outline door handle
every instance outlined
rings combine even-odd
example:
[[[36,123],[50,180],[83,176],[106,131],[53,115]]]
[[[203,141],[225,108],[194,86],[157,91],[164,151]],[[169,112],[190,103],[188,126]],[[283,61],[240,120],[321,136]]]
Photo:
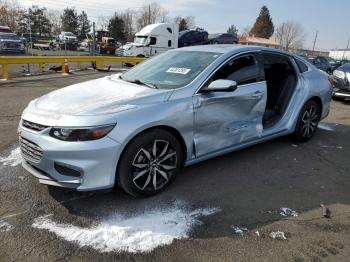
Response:
[[[263,96],[263,92],[261,91],[258,91],[254,92],[251,96],[251,97],[258,98],[259,98]]]

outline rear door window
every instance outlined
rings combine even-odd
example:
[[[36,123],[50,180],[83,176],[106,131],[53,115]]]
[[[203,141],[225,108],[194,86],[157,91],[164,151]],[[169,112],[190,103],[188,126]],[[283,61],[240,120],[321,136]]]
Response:
[[[299,69],[300,73],[304,73],[304,72],[308,71],[308,67],[305,63],[298,59],[295,59],[295,61]]]

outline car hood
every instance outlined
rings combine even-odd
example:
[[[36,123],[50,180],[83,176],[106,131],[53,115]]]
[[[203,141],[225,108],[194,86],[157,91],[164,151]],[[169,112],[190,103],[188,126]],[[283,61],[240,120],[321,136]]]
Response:
[[[119,79],[119,74],[116,75],[110,76],[69,86],[52,92],[37,99],[33,104],[35,111],[43,111],[61,115],[73,115],[90,116],[106,114],[111,114],[135,108],[143,104],[158,103],[167,100],[173,90],[165,90],[153,89],[145,86],[133,84]]]

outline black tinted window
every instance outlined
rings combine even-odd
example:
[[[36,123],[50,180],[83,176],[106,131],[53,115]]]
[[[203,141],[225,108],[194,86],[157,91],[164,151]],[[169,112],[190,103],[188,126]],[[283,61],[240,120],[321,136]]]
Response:
[[[306,63],[304,63],[298,59],[295,59],[297,65],[301,73],[303,73],[307,71],[308,71],[308,67],[304,64]]]
[[[157,38],[155,37],[150,37],[150,45],[155,45],[157,41]]]
[[[256,60],[253,55],[242,56],[231,61],[226,65],[215,73],[212,79],[212,81],[220,79],[225,79],[229,80],[236,81],[238,85],[248,84],[257,82],[259,75],[259,68]]]

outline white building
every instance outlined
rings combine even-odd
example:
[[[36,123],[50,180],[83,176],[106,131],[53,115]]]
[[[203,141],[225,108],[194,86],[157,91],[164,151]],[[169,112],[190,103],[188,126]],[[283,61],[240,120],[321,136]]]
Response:
[[[334,59],[339,60],[345,59],[350,60],[350,49],[332,49],[334,50],[330,50],[329,55],[330,57]]]

